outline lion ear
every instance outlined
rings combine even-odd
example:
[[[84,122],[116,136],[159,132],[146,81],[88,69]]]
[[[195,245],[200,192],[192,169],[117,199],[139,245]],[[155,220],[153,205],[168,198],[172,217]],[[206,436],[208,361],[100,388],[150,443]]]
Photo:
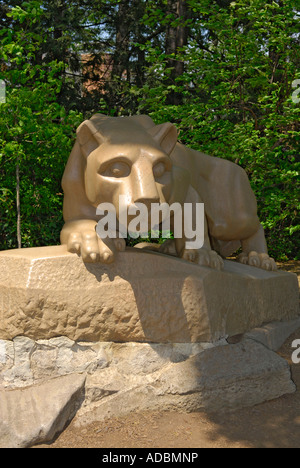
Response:
[[[77,139],[81,147],[83,153],[86,157],[99,146],[104,143],[105,139],[99,131],[91,121],[86,120],[78,127],[77,132]]]
[[[176,144],[178,139],[178,135],[176,127],[170,123],[163,123],[165,124],[157,125],[149,130],[148,132],[167,154],[170,154],[174,148]]]

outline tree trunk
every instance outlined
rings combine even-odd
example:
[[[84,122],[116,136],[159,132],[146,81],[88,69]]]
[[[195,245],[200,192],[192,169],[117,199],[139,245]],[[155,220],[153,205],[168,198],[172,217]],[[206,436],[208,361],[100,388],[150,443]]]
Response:
[[[187,44],[188,38],[188,27],[184,24],[188,16],[188,9],[185,0],[168,0],[168,13],[173,11],[174,17],[180,19],[178,26],[168,25],[166,33],[166,44],[165,49],[167,55],[173,55],[173,57],[169,59],[169,68],[173,68],[169,79],[169,84],[176,84],[176,79],[184,74],[184,61],[176,59],[178,51]],[[180,93],[174,91],[169,94],[168,101],[169,104],[178,105],[182,102],[182,97]]]
[[[129,4],[128,0],[122,0],[119,4],[119,6],[116,23],[116,44],[115,51],[113,59],[112,76],[117,76],[118,78],[122,78],[123,73],[127,70],[128,66],[129,54],[129,33],[127,21]]]
[[[17,157],[16,176],[16,196],[17,216],[17,237],[18,249],[22,248],[21,233],[21,220],[20,199],[20,175],[19,156]]]

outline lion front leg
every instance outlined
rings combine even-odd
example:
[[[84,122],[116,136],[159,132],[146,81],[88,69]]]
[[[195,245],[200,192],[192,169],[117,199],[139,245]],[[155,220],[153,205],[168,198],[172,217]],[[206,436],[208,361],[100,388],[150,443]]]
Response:
[[[100,239],[96,231],[97,221],[85,219],[78,220],[70,221],[66,222],[61,232],[61,244],[65,244],[69,252],[80,255],[85,263],[92,263],[99,262],[108,264],[114,262],[117,252],[125,250],[125,240],[121,238],[113,239]]]
[[[277,271],[277,266],[275,260],[268,255],[268,251],[265,238],[264,230],[261,224],[255,234],[247,239],[241,241],[242,247],[242,253],[238,257],[238,261],[241,263],[260,268],[270,271]]]

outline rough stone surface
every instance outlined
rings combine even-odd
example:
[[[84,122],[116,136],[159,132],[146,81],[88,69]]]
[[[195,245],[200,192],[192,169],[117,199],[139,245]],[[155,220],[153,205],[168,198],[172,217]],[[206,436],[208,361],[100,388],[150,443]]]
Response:
[[[131,411],[148,410],[154,410],[197,411],[202,409],[212,412],[226,411],[254,405],[295,391],[295,386],[291,379],[289,366],[287,362],[261,344],[248,340],[243,340],[240,344],[215,347],[184,359],[179,362],[167,362],[151,373],[139,374],[129,373],[123,367],[123,363],[115,368],[109,368],[105,370],[105,379],[102,371],[87,377],[86,390],[86,400],[76,415],[75,424],[79,426],[114,416],[124,415]]]
[[[85,264],[77,255],[67,253],[64,246],[57,246],[0,252],[0,340],[10,340],[18,336],[25,336],[34,340],[48,339],[63,336],[73,340],[129,342],[213,342],[223,337],[245,332],[274,320],[291,320],[299,315],[299,295],[296,275],[284,272],[271,272],[225,260],[225,271],[220,271],[198,266],[176,258],[155,253],[143,252],[133,249],[120,253],[116,262],[110,265],[96,264]]]
[[[221,272],[157,254],[131,250],[121,253],[114,265],[84,264],[81,258],[66,252],[64,246],[0,252],[0,447],[27,447],[50,440],[74,417],[78,425],[139,410],[154,409],[221,411],[249,406],[295,391],[288,363],[273,352],[299,325],[299,296],[296,275],[280,272],[269,272],[231,262],[225,262],[225,270]],[[234,344],[235,335],[246,334]]]
[[[276,351],[280,348],[287,338],[300,327],[300,317],[293,320],[286,322],[274,322],[266,324],[259,328],[256,328],[246,333],[245,336],[246,337],[261,343],[271,350]]]
[[[65,337],[58,337],[47,340],[40,340],[34,341],[26,337],[17,337],[12,341],[0,340],[0,388],[12,389],[24,387],[38,383],[51,378],[74,373],[85,373],[89,375],[100,374],[105,377],[109,366],[108,374],[112,369],[133,376],[150,374],[162,368],[167,362],[178,362],[212,347],[228,345],[225,339],[219,341],[215,343],[186,343],[173,344],[119,343],[107,342],[98,343],[90,342],[75,342]]]
[[[72,419],[77,410],[83,395],[85,376],[72,374],[68,376],[52,379],[42,384],[26,388],[7,391],[0,390],[0,448],[24,448],[53,439],[57,432],[61,431],[70,419]]]
[[[295,391],[295,386],[292,382],[288,363],[268,348],[268,344],[272,347],[274,343],[272,339],[274,328],[281,337],[289,329],[292,333],[299,323],[294,320],[288,323],[274,323],[256,330],[264,333],[265,341],[264,345],[244,335],[237,344],[230,344],[224,339],[214,343],[179,343],[157,344],[150,343],[76,342],[62,336],[45,340],[34,340],[20,336],[11,341],[0,340],[0,447],[18,447],[29,446],[49,440],[62,430],[69,419],[75,415],[75,424],[80,426],[90,422],[127,414],[132,411],[155,410],[193,411],[201,409],[209,411],[226,411],[254,405]]]

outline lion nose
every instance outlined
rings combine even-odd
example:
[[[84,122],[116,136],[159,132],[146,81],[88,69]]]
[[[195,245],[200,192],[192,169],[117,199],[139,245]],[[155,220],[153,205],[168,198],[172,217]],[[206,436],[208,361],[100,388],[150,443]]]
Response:
[[[153,198],[139,198],[134,201],[135,205],[137,203],[141,203],[146,206],[149,211],[151,209],[151,205],[155,203],[159,203],[160,200],[159,197],[155,197]]]
[[[143,174],[137,174],[139,175],[134,182],[133,189],[133,199],[134,203],[143,203],[149,207],[150,207],[151,203],[158,203],[160,199],[159,195],[154,178],[153,179],[153,174],[148,175],[147,173]]]

